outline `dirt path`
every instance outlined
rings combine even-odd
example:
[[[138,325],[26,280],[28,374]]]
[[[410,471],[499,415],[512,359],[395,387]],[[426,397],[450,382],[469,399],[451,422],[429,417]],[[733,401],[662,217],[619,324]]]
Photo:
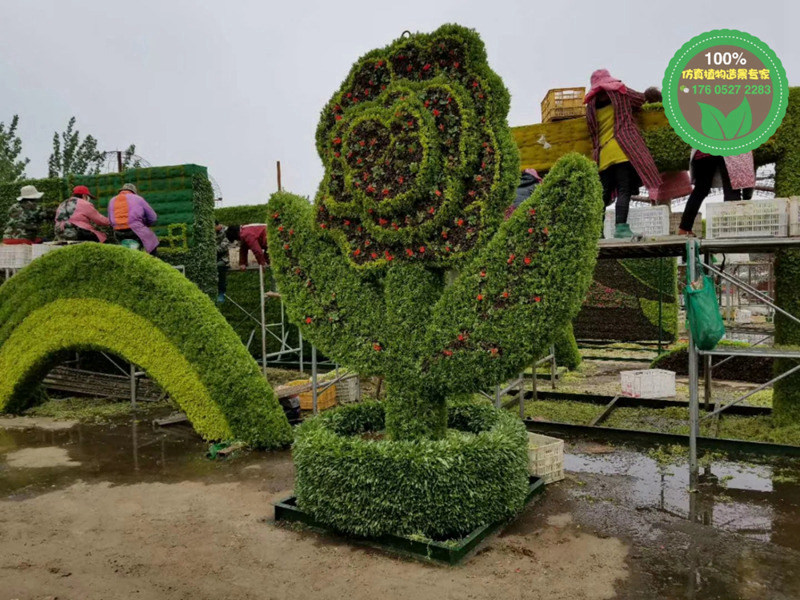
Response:
[[[147,483],[114,486],[108,483],[79,483],[23,501],[0,501],[0,587],[2,598],[117,599],[233,599],[342,598],[374,600],[378,598],[495,598],[602,599],[614,597],[614,583],[627,577],[625,544],[614,538],[603,539],[581,531],[566,513],[547,517],[535,509],[527,511],[508,535],[495,539],[463,567],[447,568],[392,558],[382,553],[309,532],[282,528],[272,524],[271,502],[285,496],[289,489],[273,492],[260,476],[243,482],[223,483],[182,482],[177,484]],[[249,475],[259,472],[258,464],[245,468]]]

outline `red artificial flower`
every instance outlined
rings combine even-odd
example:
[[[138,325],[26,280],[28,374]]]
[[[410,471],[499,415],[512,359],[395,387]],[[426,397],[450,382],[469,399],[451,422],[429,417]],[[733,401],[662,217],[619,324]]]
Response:
[[[323,224],[320,224],[320,226],[322,229],[326,229],[327,227],[325,223],[321,223]]]
[[[432,215],[435,214],[435,209],[434,207],[430,207],[428,210],[428,213]]]
[[[359,144],[362,148],[363,147],[366,145],[366,141],[364,140],[359,140]]]
[[[387,188],[384,188],[382,191],[383,196],[388,196],[390,192],[389,191]]]
[[[438,197],[440,197],[442,194],[441,190],[438,189],[434,191],[434,194]]]
[[[437,109],[433,109],[433,111],[432,111],[434,116],[437,117],[441,114],[439,110]]]
[[[468,193],[468,195],[472,197],[473,195],[474,197],[476,193],[475,190],[470,190]]]
[[[440,123],[438,127],[440,131],[444,132],[444,130],[445,128],[443,123]]]
[[[524,259],[524,261],[525,265],[529,265],[531,262],[531,258],[528,256],[527,255]]]
[[[377,343],[373,344],[373,350],[377,352],[380,352],[382,349],[381,345]]]
[[[549,235],[549,231],[548,227],[544,227],[546,228],[543,228],[543,232],[545,235]]]
[[[408,256],[413,256],[414,254],[413,250],[408,248],[407,247],[406,252]]]
[[[460,64],[457,60],[456,62],[453,63],[453,67],[455,68],[459,68]]]
[[[408,127],[413,127],[414,123],[414,121],[413,120],[409,120],[407,123]]]
[[[379,223],[381,226],[385,226],[388,222],[386,219],[381,217],[380,219],[379,217]]]
[[[376,64],[376,69],[383,66],[384,62],[384,60],[380,59]]]
[[[448,235],[446,231],[442,231],[442,237],[443,239],[447,239]]]
[[[423,71],[428,71],[431,67],[431,65],[429,64],[425,64],[422,68]]]
[[[314,320],[310,317],[307,317],[305,320],[306,324],[311,324],[313,321]]]
[[[486,273],[485,271],[481,271],[480,274],[481,277],[486,277]]]
[[[349,91],[346,95],[347,98],[351,98],[352,97],[352,93],[350,92]]]
[[[350,225],[350,221],[348,220],[344,220],[343,222],[345,226],[349,226]]]
[[[535,296],[537,297],[534,297],[534,301],[538,303],[539,301],[540,303],[541,299],[539,296]]]
[[[458,336],[458,340],[460,341],[464,341],[464,336],[463,334],[459,334]]]
[[[334,137],[333,144],[336,145],[340,145],[342,142],[341,138],[339,137],[335,138]]]
[[[392,256],[388,251],[385,251],[385,257],[387,261],[392,261],[394,258],[393,254]]]
[[[290,228],[289,233],[290,236],[294,234],[294,230],[292,228],[291,230]]]
[[[472,83],[473,88],[477,88],[479,84],[478,81],[473,81],[473,85]]]
[[[374,252],[372,253],[371,254],[371,258],[374,259],[372,260],[377,259],[378,255]]]
[[[338,158],[339,157],[341,156],[341,153],[337,151],[337,152],[334,153],[334,156]]]
[[[281,224],[278,228],[278,231],[281,232],[284,230],[284,226],[282,225]]]
[[[510,254],[507,262],[510,264],[514,261],[515,257],[515,254],[511,253],[513,254]]]
[[[353,251],[353,255],[355,256],[359,256],[361,252],[361,250],[359,249],[357,249]]]
[[[339,121],[340,120],[342,119],[342,115],[338,114],[336,115],[335,116],[335,120]]]
[[[399,176],[397,179],[398,183],[402,184],[404,181],[404,180],[403,176]]]
[[[536,214],[536,210],[532,208],[532,209],[529,210],[529,214],[531,215],[535,215]]]
[[[283,247],[284,249],[285,250],[289,250],[290,247],[288,243],[286,245],[285,243]]]
[[[478,293],[477,298],[478,301],[482,301],[483,299],[483,295]]]
[[[420,253],[424,253],[425,252],[425,248],[426,247],[422,246],[418,248]]]
[[[453,353],[451,350],[445,349],[444,351],[443,349],[443,354],[448,357],[453,355]]]
[[[395,230],[399,230],[399,226],[396,222],[392,222],[392,226]]]
[[[451,250],[452,249],[448,246],[446,246],[445,249],[446,252],[450,252]]]
[[[280,215],[277,212],[272,215],[273,220],[274,219],[278,219]]]
[[[504,298],[508,298],[509,297],[509,293],[506,291],[505,290],[502,294],[503,299]]]
[[[534,230],[533,228],[529,228],[528,231],[529,234],[533,234]]]
[[[458,219],[457,224],[459,226],[463,226],[464,224],[464,220],[462,219]]]
[[[477,182],[481,182],[482,180],[483,179],[481,175],[477,175],[476,178],[475,178]]]
[[[375,190],[374,186],[370,185],[366,188],[366,192],[369,193],[374,193],[375,191]]]
[[[491,354],[493,355],[497,355],[499,351],[498,348],[494,347],[490,349]]]

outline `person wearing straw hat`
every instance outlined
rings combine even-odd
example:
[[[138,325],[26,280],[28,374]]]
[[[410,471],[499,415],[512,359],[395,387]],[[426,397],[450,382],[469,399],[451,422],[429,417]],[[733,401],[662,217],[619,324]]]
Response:
[[[122,186],[118,195],[110,200],[108,207],[108,215],[115,232],[116,239],[121,241],[128,240],[139,241],[148,253],[155,255],[159,241],[154,232],[149,228],[157,222],[157,214],[142,196],[138,195],[137,187],[129,182]]]
[[[34,185],[24,185],[20,191],[20,195],[8,210],[8,215],[3,237],[3,244],[31,244],[40,242],[39,234],[40,228],[46,218],[46,212],[39,201],[45,193],[38,191]]]
[[[72,241],[90,241],[104,243],[107,237],[104,233],[95,229],[93,225],[109,227],[110,223],[109,219],[101,214],[90,201],[95,198],[86,186],[80,185],[74,187],[71,197],[60,204],[56,212],[55,221],[55,232],[57,240]]]

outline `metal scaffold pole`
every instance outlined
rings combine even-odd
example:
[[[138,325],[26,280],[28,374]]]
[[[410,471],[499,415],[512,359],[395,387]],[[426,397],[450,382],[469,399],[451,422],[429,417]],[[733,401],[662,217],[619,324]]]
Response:
[[[267,335],[266,312],[265,302],[266,298],[265,281],[264,266],[259,264],[260,303],[261,335],[261,342],[262,350],[261,354],[262,360],[262,371],[265,378],[267,377]]]
[[[699,472],[697,450],[697,439],[699,431],[699,379],[698,354],[690,327],[688,333],[688,368],[690,393],[689,406],[690,425],[689,440],[690,491],[697,491]],[[697,273],[696,252],[697,240],[691,239],[687,241],[687,254],[686,258],[688,278],[687,285],[695,281]]]

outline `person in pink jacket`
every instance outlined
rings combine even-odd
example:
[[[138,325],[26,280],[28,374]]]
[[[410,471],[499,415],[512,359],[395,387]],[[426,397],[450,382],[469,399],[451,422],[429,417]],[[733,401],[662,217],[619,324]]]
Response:
[[[82,185],[74,187],[71,197],[60,204],[56,211],[55,222],[55,232],[57,240],[74,241],[90,241],[104,243],[107,237],[103,232],[97,230],[93,225],[110,227],[110,221],[95,208],[90,200],[95,198],[87,187]]]

